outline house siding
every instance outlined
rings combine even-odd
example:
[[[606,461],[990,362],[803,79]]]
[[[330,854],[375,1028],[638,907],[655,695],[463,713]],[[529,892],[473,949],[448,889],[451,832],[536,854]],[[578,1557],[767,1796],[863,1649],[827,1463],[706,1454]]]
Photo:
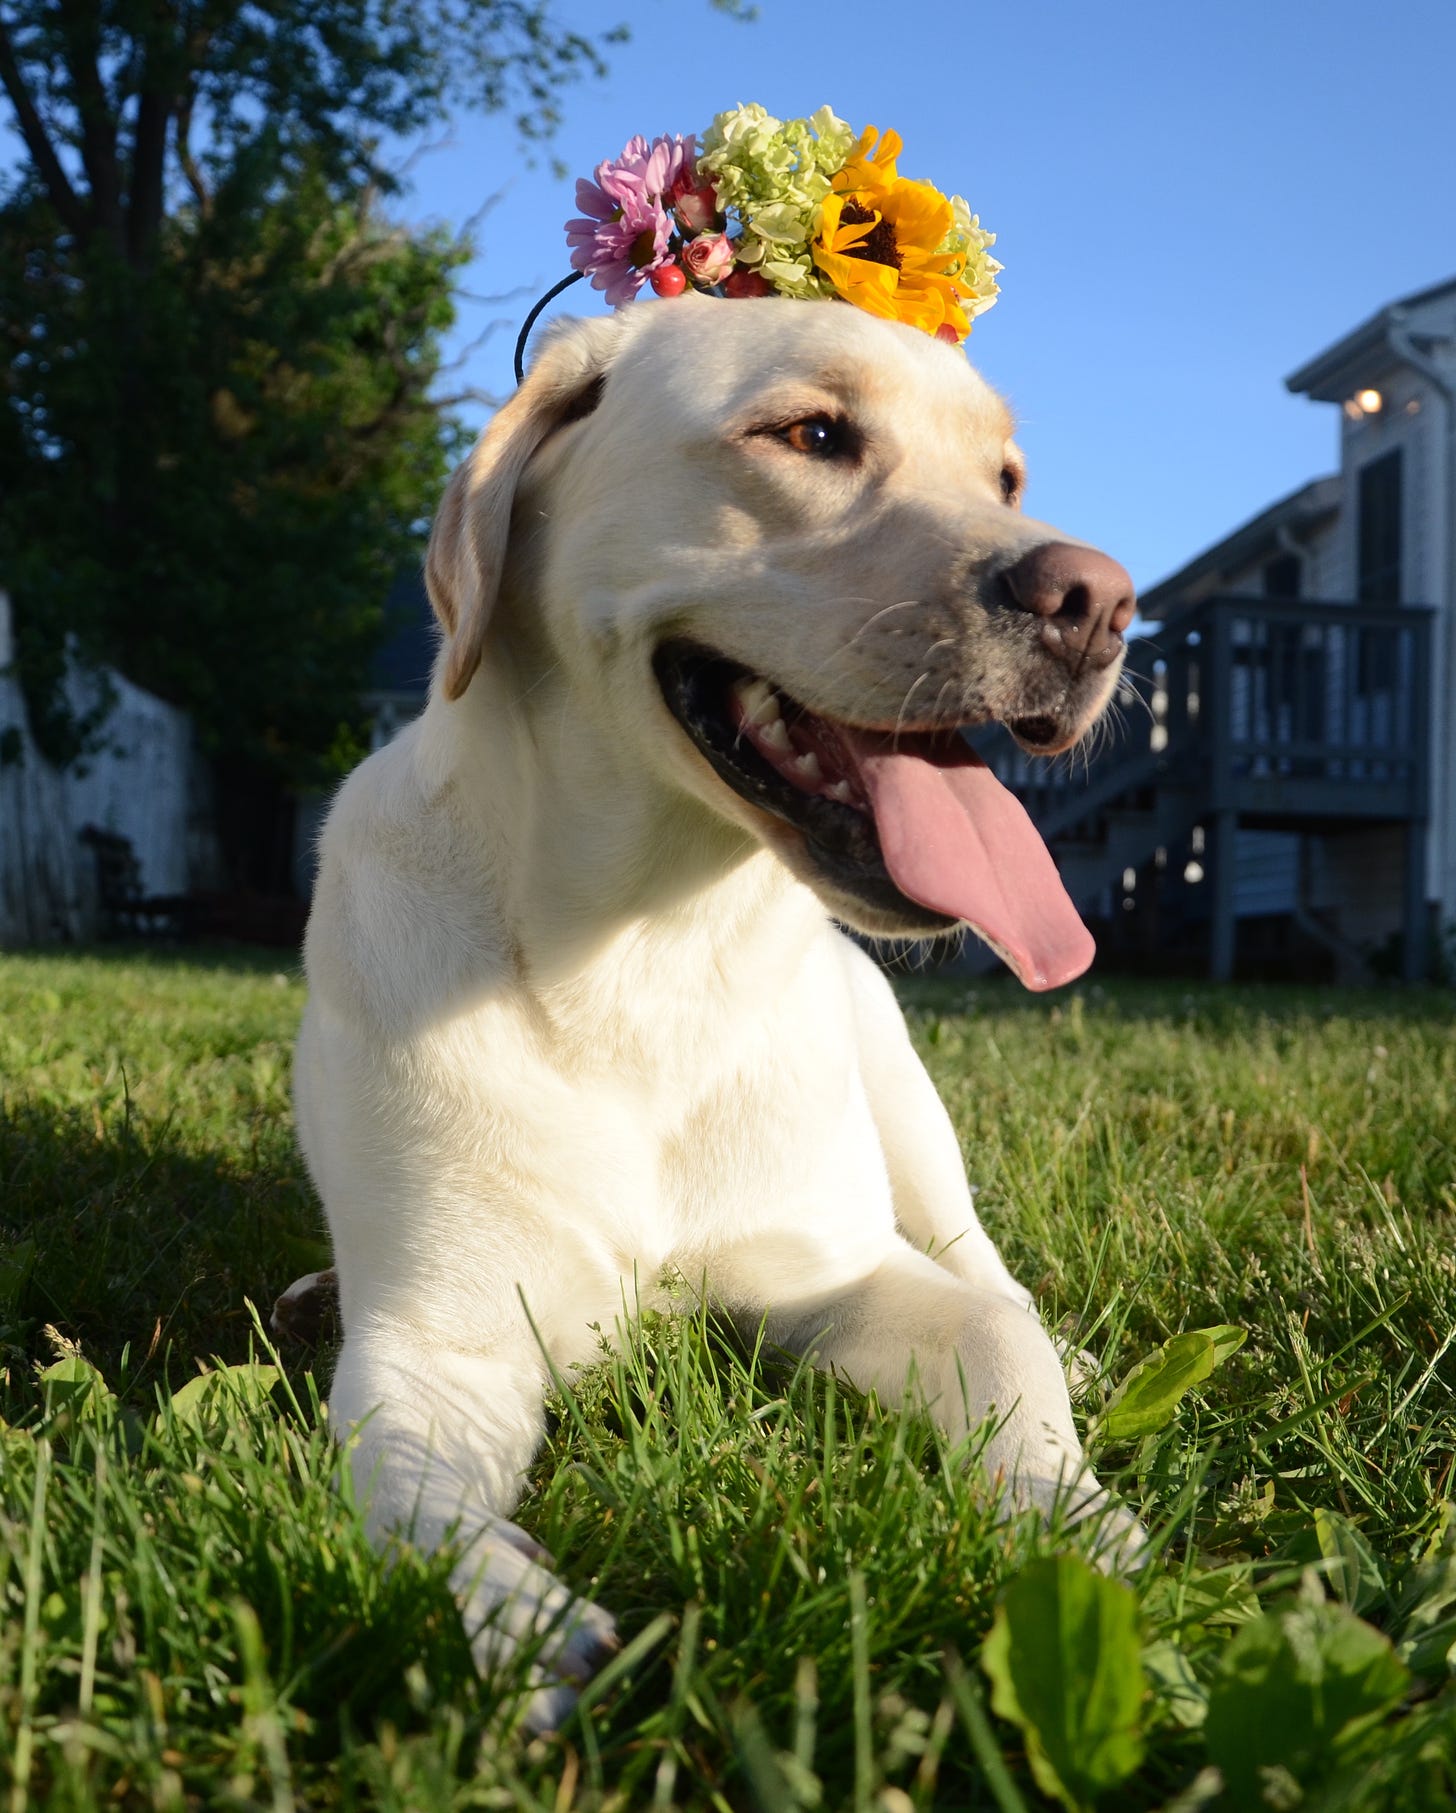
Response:
[[[1235,916],[1240,918],[1293,913],[1297,902],[1299,852],[1298,834],[1240,828],[1235,847]]]
[[[128,838],[138,859],[143,889],[152,894],[182,892],[190,881],[189,818],[195,775],[192,728],[187,715],[112,672],[107,677],[114,704],[101,730],[102,748],[71,770],[58,770],[40,753],[29,732],[23,697],[12,671],[10,603],[0,591],[0,727],[13,758],[0,765],[0,944],[19,945],[85,938],[99,930],[91,852],[80,842],[80,831],[90,823]],[[74,671],[65,682],[73,709],[84,711],[98,699],[96,680]]]

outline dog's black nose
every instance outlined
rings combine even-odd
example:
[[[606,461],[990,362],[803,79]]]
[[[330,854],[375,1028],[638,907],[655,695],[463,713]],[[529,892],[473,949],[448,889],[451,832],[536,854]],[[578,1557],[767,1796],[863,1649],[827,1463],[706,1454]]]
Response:
[[[1032,549],[1001,574],[1015,606],[1043,620],[1040,633],[1046,648],[1070,665],[1102,667],[1111,663],[1123,648],[1123,635],[1135,612],[1135,591],[1129,575],[1119,563],[1096,550],[1063,542],[1049,542]]]

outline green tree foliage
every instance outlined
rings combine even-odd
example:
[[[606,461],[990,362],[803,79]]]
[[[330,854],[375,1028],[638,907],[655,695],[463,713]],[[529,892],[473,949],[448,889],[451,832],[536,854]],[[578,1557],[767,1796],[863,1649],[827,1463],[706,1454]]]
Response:
[[[520,0],[438,0],[411,7],[360,0],[0,0],[0,76],[22,153],[0,178],[0,578],[14,598],[19,658],[37,736],[55,759],[75,759],[97,726],[76,720],[60,686],[67,646],[190,708],[213,750],[286,779],[307,779],[353,713],[388,581],[432,505],[454,442],[433,391],[463,241],[391,228],[383,204],[395,184],[380,164],[383,139],[420,130],[452,107],[512,108],[526,137],[549,132],[563,81],[601,68],[597,49]]]

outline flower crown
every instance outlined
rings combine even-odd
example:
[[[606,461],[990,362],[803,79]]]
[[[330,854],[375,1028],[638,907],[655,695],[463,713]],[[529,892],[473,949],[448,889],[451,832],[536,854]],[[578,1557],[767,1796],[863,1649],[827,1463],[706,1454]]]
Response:
[[[999,263],[988,254],[995,236],[983,231],[963,199],[898,175],[899,136],[870,127],[858,135],[826,106],[806,119],[780,121],[755,103],[719,113],[697,147],[694,137],[631,138],[619,157],[605,161],[576,186],[581,217],[565,223],[575,277],[587,276],[615,307],[632,300],[646,282],[665,297],[690,287],[727,298],[774,294],[803,299],[843,299],[885,319],[900,321],[957,345],[967,337],[973,319],[997,300]]]

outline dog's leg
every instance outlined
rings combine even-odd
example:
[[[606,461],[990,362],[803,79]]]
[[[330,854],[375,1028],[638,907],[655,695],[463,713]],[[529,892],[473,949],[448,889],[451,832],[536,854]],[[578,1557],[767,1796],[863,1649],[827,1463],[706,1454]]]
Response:
[[[835,1291],[799,1304],[770,1308],[768,1328],[788,1346],[842,1372],[859,1390],[874,1390],[888,1407],[900,1402],[914,1373],[927,1405],[943,1428],[957,1440],[990,1416],[998,1423],[984,1455],[988,1472],[1001,1474],[1018,1500],[1046,1509],[1083,1475],[1084,1464],[1058,1356],[1034,1312],[1006,1292],[955,1278],[925,1256],[896,1241],[873,1271]]]
[[[535,1687],[525,1713],[528,1724],[539,1731],[556,1727],[575,1699],[574,1685],[593,1674],[616,1644],[612,1619],[599,1606],[574,1597],[550,1571],[550,1556],[507,1516],[520,1495],[521,1479],[544,1435],[544,1377],[535,1348],[489,1356],[407,1341],[396,1325],[385,1336],[349,1335],[341,1352],[330,1399],[330,1415],[345,1446],[370,1533],[378,1542],[394,1531],[430,1551],[452,1542],[460,1556],[450,1574],[477,1661],[488,1672],[523,1645],[540,1643],[530,1675]]]
[[[1099,1519],[1099,1558],[1122,1568],[1136,1563],[1146,1543],[1137,1521],[1113,1504],[1088,1467],[1076,1433],[1061,1359],[1032,1307],[999,1286],[965,1281],[899,1240],[892,1240],[875,1267],[835,1289],[767,1306],[767,1332],[779,1343],[841,1373],[861,1391],[874,1391],[885,1405],[899,1405],[912,1380],[939,1424],[956,1440],[991,1418],[995,1425],[982,1454],[983,1466],[1014,1506],[1059,1513],[1068,1520]],[[732,1279],[730,1267],[722,1282],[736,1296],[748,1281]]]
[[[1135,1564],[1146,1543],[1139,1524],[1109,1499],[1086,1463],[1073,1420],[1063,1357],[1043,1326],[1030,1293],[1013,1278],[977,1217],[955,1129],[914,1049],[890,984],[864,953],[845,940],[843,952],[854,1007],[860,1075],[886,1164],[899,1240],[889,1238],[878,1264],[861,1262],[839,1287],[794,1305],[770,1302],[748,1268],[741,1280],[724,1279],[727,1294],[770,1306],[770,1331],[788,1347],[811,1353],[887,1403],[900,1402],[913,1368],[921,1389],[941,1425],[958,1438],[993,1413],[998,1425],[983,1454],[988,1473],[1000,1475],[1013,1502],[1101,1520],[1104,1550],[1117,1565]],[[801,1276],[832,1276],[836,1260],[829,1255],[796,1268]]]
[[[1032,1297],[1011,1275],[977,1217],[958,1140],[948,1114],[911,1043],[903,1015],[888,980],[864,952],[845,939],[843,954],[853,1003],[859,1068],[889,1177],[897,1225],[907,1241],[959,1278],[995,1289],[1030,1307]]]

